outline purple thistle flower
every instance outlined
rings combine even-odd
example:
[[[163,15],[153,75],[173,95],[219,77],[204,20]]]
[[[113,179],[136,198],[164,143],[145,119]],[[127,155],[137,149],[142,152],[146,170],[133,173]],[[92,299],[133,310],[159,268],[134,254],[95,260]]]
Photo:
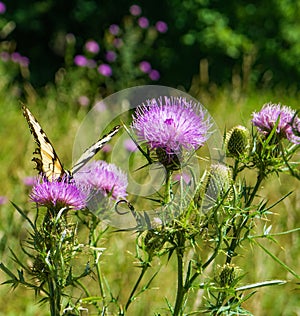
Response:
[[[110,24],[109,31],[112,35],[118,35],[120,30],[120,27],[116,24],[112,24],[111,26]]]
[[[132,15],[134,16],[138,16],[140,15],[142,11],[140,6],[136,5],[132,5],[129,10]]]
[[[80,66],[78,67],[83,67],[87,66],[87,58],[85,56],[81,55],[77,55],[74,57],[74,61],[75,65]]]
[[[20,57],[21,59],[21,54],[17,52],[13,52],[11,55],[11,60],[16,63],[19,63]]]
[[[0,2],[0,14],[4,14],[6,11],[6,6],[1,0]]]
[[[6,196],[0,196],[0,205],[2,205],[6,204],[8,200]]]
[[[149,24],[149,20],[145,17],[140,17],[138,20],[138,24],[141,28],[145,29],[148,28]]]
[[[196,103],[192,101],[187,101],[186,98],[174,97],[161,97],[158,99],[148,100],[147,104],[143,104],[137,108],[131,126],[135,132],[139,141],[145,142],[149,145],[150,149],[163,149],[168,155],[177,154],[181,154],[183,149],[189,150],[195,150],[204,144],[209,137],[208,130],[211,125],[209,119],[205,118],[206,111],[204,111],[200,103]]]
[[[107,107],[105,103],[101,100],[97,101],[96,101],[94,105],[95,110],[98,112],[105,112],[107,109]]]
[[[9,53],[4,51],[2,52],[0,52],[0,57],[2,61],[6,62],[10,60],[10,58],[11,58]]]
[[[277,120],[279,120],[276,130],[276,133],[279,138],[283,138],[287,139],[291,142],[296,144],[300,144],[300,137],[294,133],[300,131],[300,119],[296,115],[296,111],[287,106],[282,106],[281,104],[277,104],[267,103],[262,108],[260,112],[252,112],[253,119],[252,120],[253,125],[257,127],[259,132],[267,137],[276,125]]]
[[[126,174],[114,164],[110,164],[104,161],[94,161],[89,163],[85,166],[79,172],[74,175],[75,180],[78,185],[83,186],[90,192],[94,194],[96,190],[105,196],[111,196],[113,199],[124,198],[127,196],[126,190],[127,188],[128,182]]]
[[[184,173],[179,173],[175,175],[174,174],[174,178],[173,176],[174,180],[179,181],[183,181],[186,183],[184,184],[189,184],[191,181],[191,176],[189,174],[182,172]]]
[[[90,100],[87,96],[83,95],[78,97],[78,102],[80,106],[85,107],[89,105],[90,101]]]
[[[168,27],[166,23],[162,21],[158,21],[155,26],[158,32],[162,33],[166,33],[168,29]]]
[[[157,70],[153,69],[152,69],[149,74],[149,78],[154,81],[155,81],[159,80],[160,76],[160,74]]]
[[[98,68],[98,72],[104,76],[106,77],[110,77],[112,75],[112,71],[111,67],[107,64],[101,64]]]
[[[151,70],[151,64],[147,61],[143,61],[139,63],[139,67],[141,71],[145,73],[149,73]]]
[[[125,139],[123,144],[124,144],[125,149],[130,152],[136,152],[138,149],[137,145],[135,143],[131,138],[126,138],[128,139]]]
[[[50,182],[45,179],[38,179],[41,181],[37,181],[33,187],[30,196],[31,201],[43,206],[50,207],[54,207],[59,209],[64,207],[71,208],[78,210],[85,207],[86,195],[76,186],[74,182],[70,183],[68,178],[64,178],[60,181],[54,181]]]
[[[108,63],[109,62],[114,62],[116,60],[117,56],[117,54],[113,51],[107,51],[105,57]]]
[[[100,51],[100,47],[98,43],[97,42],[93,40],[90,40],[85,43],[85,48],[89,53],[96,54]]]
[[[111,144],[106,143],[103,147],[102,150],[103,153],[108,153],[112,151],[112,147]]]
[[[28,67],[30,62],[29,63],[29,58],[25,56],[20,56],[19,61],[19,65],[22,67]]]
[[[28,176],[23,178],[23,183],[27,186],[33,186],[37,181],[37,177],[34,177]]]

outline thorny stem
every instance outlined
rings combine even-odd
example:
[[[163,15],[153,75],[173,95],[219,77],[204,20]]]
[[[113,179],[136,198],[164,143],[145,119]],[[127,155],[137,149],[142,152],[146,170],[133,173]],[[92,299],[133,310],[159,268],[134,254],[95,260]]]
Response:
[[[223,233],[221,229],[217,226],[216,228],[218,235],[218,241],[215,248],[214,247],[214,251],[212,254],[205,263],[202,264],[201,269],[200,271],[196,271],[189,280],[186,281],[185,288],[188,289],[190,288],[195,280],[209,265],[217,256],[223,240]],[[218,223],[217,214],[218,214],[217,210],[215,210],[214,215],[214,220],[217,224]]]
[[[180,314],[185,293],[186,293],[186,289],[183,284],[183,261],[185,242],[185,238],[182,232],[178,230],[177,235],[177,240],[178,244],[176,245],[177,265],[177,289],[176,300],[173,315],[176,316],[180,315]]]
[[[96,268],[97,281],[99,288],[100,295],[102,299],[102,303],[104,307],[106,305],[105,300],[106,297],[103,286],[102,273],[99,260],[99,253],[96,248],[93,251],[93,255]],[[90,244],[93,247],[97,248],[98,244],[99,236],[96,236],[96,228],[98,224],[98,220],[93,217],[91,226],[90,231]]]
[[[232,263],[231,262],[232,258],[232,254],[234,254],[235,249],[238,245],[240,240],[240,235],[242,231],[242,230],[246,225],[248,221],[249,217],[249,212],[248,210],[243,219],[241,219],[240,223],[237,228],[234,232],[230,245],[227,251],[226,264]],[[246,209],[250,206],[253,201],[260,186],[264,178],[264,174],[261,170],[257,176],[257,180],[255,185],[249,198],[246,202],[245,205],[245,209]]]
[[[59,316],[60,314],[60,301],[58,293],[55,293],[55,287],[53,283],[53,280],[49,274],[48,279],[48,281],[47,281],[49,289],[50,311],[51,316]]]

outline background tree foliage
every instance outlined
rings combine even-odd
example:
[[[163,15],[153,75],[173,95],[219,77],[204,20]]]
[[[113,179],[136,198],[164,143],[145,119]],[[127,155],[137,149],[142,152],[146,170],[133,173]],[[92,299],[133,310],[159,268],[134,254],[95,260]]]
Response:
[[[162,75],[160,83],[173,86],[182,85],[189,87],[193,75],[198,73],[200,59],[204,60],[208,66],[209,80],[219,84],[229,82],[235,73],[240,75],[246,84],[273,86],[279,83],[285,85],[299,85],[300,71],[300,0],[225,1],[219,0],[158,0],[148,1],[144,0],[136,3],[142,7],[143,13],[150,21],[164,20],[169,25],[168,33],[156,42],[157,54],[149,56],[149,60],[161,71]],[[84,0],[64,1],[53,0],[27,1],[17,0],[7,3],[6,17],[16,23],[16,27],[8,37],[17,43],[17,49],[31,60],[30,70],[32,83],[36,86],[40,86],[53,79],[55,73],[64,63],[64,51],[65,35],[72,32],[75,36],[78,48],[90,37],[102,43],[104,29],[113,23],[118,24],[124,15],[130,14],[128,10],[133,1]]]

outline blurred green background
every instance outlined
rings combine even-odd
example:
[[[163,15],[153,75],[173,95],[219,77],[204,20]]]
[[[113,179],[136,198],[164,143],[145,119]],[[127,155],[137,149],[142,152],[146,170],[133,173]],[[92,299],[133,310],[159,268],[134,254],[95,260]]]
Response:
[[[250,127],[251,113],[267,102],[282,103],[299,110],[300,68],[300,1],[281,0],[259,1],[186,0],[120,1],[97,1],[93,0],[55,1],[14,0],[10,1],[0,1],[0,137],[1,141],[0,158],[0,196],[4,197],[0,208],[0,260],[14,268],[10,255],[9,247],[18,252],[20,240],[25,238],[27,229],[9,201],[13,201],[20,206],[32,210],[27,202],[29,189],[23,182],[24,178],[35,174],[31,160],[34,146],[20,109],[20,100],[25,102],[40,121],[65,165],[70,166],[73,141],[76,130],[90,108],[100,99],[124,88],[144,84],[156,84],[170,86],[188,92],[203,104],[214,118],[221,131],[240,123]],[[238,261],[246,273],[245,282],[256,282],[279,278],[291,280],[289,285],[259,290],[245,306],[256,315],[300,315],[299,302],[299,286],[291,275],[264,253],[246,244]],[[102,244],[109,249],[103,256],[103,268],[111,282],[113,291],[125,298],[138,273],[134,267],[134,235],[110,233]],[[278,232],[299,227],[300,194],[296,183],[285,176],[266,180],[260,193],[273,203],[290,190],[295,192],[275,208],[276,214],[265,222],[273,225],[273,231]],[[132,311],[132,315],[153,315],[156,308],[164,314],[165,296],[173,301],[176,279],[174,273],[175,262],[171,261],[164,267],[152,290],[145,294],[151,308],[141,298]],[[0,315],[47,315],[46,309],[36,304],[34,294],[22,288],[10,293],[8,286],[0,286]],[[270,250],[299,273],[299,233],[280,237],[278,245],[266,243]],[[96,41],[101,50],[95,54],[86,50],[85,45],[90,40]],[[158,74],[141,70],[142,61],[147,61]],[[107,64],[113,72],[108,75],[100,74],[98,66]],[[76,64],[75,59],[79,54],[91,63],[83,66]],[[130,6],[138,4],[142,11],[138,14],[130,11]],[[165,22],[168,28],[159,29],[157,22]],[[107,53],[113,51],[116,60],[108,59]],[[111,25],[118,25],[118,32],[112,32]],[[6,280],[1,271],[0,282]],[[257,232],[262,232],[259,225]]]

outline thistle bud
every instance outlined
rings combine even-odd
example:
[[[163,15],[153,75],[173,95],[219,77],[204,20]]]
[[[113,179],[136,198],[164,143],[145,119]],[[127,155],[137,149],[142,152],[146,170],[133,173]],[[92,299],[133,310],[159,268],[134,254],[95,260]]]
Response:
[[[222,164],[215,164],[210,167],[210,169],[207,174],[203,184],[202,188],[196,193],[194,201],[199,207],[202,203],[202,209],[207,210],[214,206],[214,205],[218,199],[223,198],[225,194],[227,194],[226,199],[229,197],[228,191],[230,187],[232,179],[230,169],[226,166]]]
[[[249,130],[245,127],[240,125],[233,128],[227,133],[225,143],[225,147],[228,154],[229,155],[234,157],[238,157],[243,155],[246,154],[249,148],[250,142],[250,135]]]
[[[219,268],[221,269],[218,279],[220,280],[218,280],[221,287],[227,287],[231,285],[235,280],[237,276],[237,272],[238,268],[235,265],[231,264],[226,264]]]

